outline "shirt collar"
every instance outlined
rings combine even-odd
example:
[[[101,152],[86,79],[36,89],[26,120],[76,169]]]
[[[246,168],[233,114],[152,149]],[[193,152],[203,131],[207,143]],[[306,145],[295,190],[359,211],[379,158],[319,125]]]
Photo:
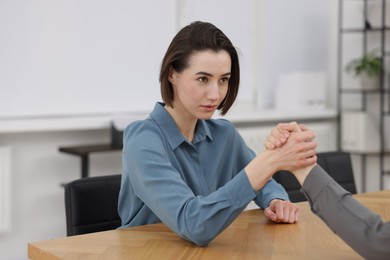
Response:
[[[166,137],[171,148],[173,150],[175,149],[184,142],[186,142],[185,137],[181,133],[176,125],[176,124],[170,115],[164,107],[166,105],[163,103],[157,102],[153,110],[150,115],[150,116],[156,123]],[[211,140],[213,140],[211,132],[205,120],[198,120],[197,126],[195,132],[193,144],[203,141],[208,137]]]

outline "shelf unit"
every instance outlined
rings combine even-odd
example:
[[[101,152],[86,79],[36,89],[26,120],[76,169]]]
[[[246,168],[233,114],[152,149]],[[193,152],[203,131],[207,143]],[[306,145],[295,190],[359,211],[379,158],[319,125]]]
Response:
[[[368,156],[379,158],[379,183],[380,189],[384,189],[384,184],[385,176],[390,172],[385,170],[385,157],[390,154],[385,144],[386,134],[390,129],[386,129],[386,118],[389,118],[390,104],[390,93],[388,85],[386,82],[386,63],[390,57],[390,52],[385,49],[389,47],[386,41],[386,32],[390,37],[390,26],[386,24],[386,12],[387,0],[339,0],[339,22],[337,84],[339,93],[337,102],[338,106],[338,148],[353,154],[359,155],[361,159],[361,170],[362,184],[361,189],[364,193],[366,189],[366,161]],[[362,40],[361,45],[361,55],[364,55],[370,51],[369,45],[375,42],[378,46],[379,51],[382,62],[379,85],[379,89],[365,89],[345,88],[344,81],[345,73],[343,73],[346,62],[343,55],[344,45],[344,38],[347,35],[360,35]],[[374,152],[361,150],[357,151],[343,148],[342,131],[344,113],[348,111],[344,106],[344,96],[360,95],[360,104],[359,111],[368,114],[369,109],[376,106],[377,119],[376,126],[378,130],[375,137],[379,137],[378,150]],[[361,26],[344,26],[344,15],[350,10],[345,10],[345,3],[353,3],[361,6]],[[369,15],[369,10],[373,5],[377,8],[375,13],[376,17],[380,16],[375,25],[371,23]],[[376,97],[376,100],[373,104],[372,100]]]

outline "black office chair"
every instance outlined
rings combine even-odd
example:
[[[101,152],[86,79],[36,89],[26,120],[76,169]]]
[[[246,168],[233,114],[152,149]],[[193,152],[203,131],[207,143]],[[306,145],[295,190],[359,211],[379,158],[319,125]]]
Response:
[[[345,189],[353,194],[356,194],[356,189],[353,172],[352,165],[349,153],[335,151],[337,152],[325,152],[316,154],[318,158],[317,162],[331,177]],[[273,178],[284,187],[289,195],[291,201],[294,202],[307,201],[306,197],[300,191],[300,184],[292,174],[285,171],[281,171],[274,174]]]
[[[75,180],[65,185],[65,206],[66,218],[67,236],[70,236],[82,234],[102,231],[115,229],[121,225],[121,221],[117,211],[118,203],[118,196],[120,188],[121,179],[121,175],[100,176],[91,177]]]

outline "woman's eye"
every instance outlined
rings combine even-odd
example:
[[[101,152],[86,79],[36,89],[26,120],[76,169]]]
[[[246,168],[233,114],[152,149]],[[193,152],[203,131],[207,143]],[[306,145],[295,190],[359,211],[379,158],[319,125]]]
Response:
[[[221,78],[220,81],[220,83],[224,85],[228,84],[229,80],[229,78]]]
[[[207,83],[208,80],[207,77],[202,77],[198,78],[198,82],[199,81],[203,83]]]

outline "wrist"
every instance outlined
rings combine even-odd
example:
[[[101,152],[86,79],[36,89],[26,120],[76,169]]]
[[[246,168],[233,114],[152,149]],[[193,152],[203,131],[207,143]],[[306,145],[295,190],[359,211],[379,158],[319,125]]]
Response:
[[[272,176],[275,172],[275,171],[274,167],[272,163],[270,163],[270,158],[271,154],[269,150],[266,150],[256,156],[245,168],[246,173],[250,183],[253,189],[257,191],[264,187],[266,183]]]
[[[304,182],[307,177],[312,169],[314,168],[316,164],[306,167],[294,170],[293,173],[296,178],[301,185],[303,185]]]
[[[272,199],[269,203],[269,207],[272,207],[274,203],[276,203],[278,201],[284,201],[284,200],[279,198],[276,198]]]

